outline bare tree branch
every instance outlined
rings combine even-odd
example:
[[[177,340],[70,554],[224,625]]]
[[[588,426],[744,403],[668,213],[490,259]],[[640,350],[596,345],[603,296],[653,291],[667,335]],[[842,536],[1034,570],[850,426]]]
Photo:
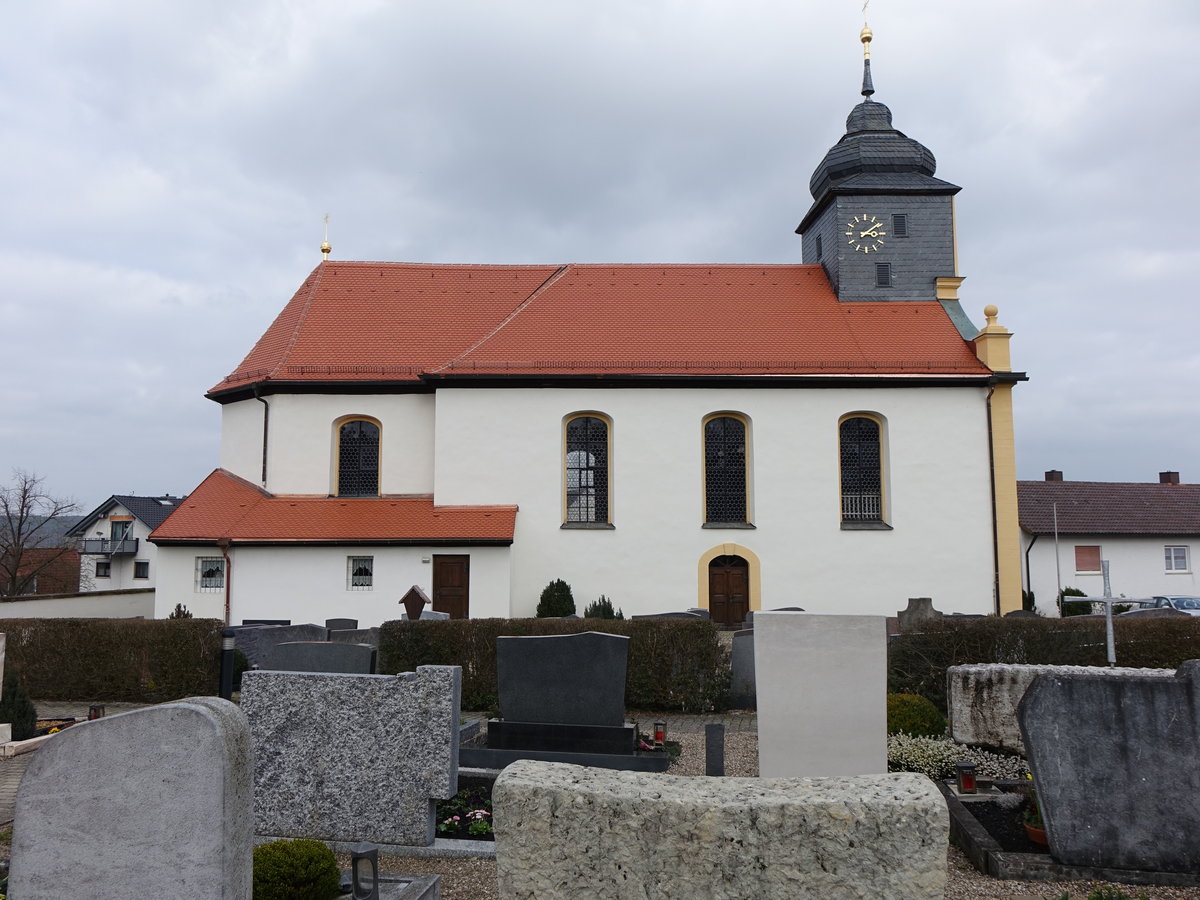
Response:
[[[77,503],[50,495],[44,487],[44,480],[41,476],[18,469],[13,471],[11,484],[0,486],[0,597],[12,597],[31,593],[39,574],[50,568],[74,546],[69,542],[56,535],[55,525],[60,518],[78,513]]]

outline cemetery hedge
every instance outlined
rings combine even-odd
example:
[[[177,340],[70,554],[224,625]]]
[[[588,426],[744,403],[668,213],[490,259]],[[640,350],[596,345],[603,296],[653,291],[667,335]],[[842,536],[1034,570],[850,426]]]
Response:
[[[38,700],[132,702],[163,702],[189,696],[214,695],[218,688],[222,622],[215,619],[146,620],[134,619],[21,619],[0,619],[0,632],[7,634],[5,665],[20,674],[27,693]]]
[[[923,627],[920,633],[904,633],[890,640],[888,652],[888,692],[918,694],[932,701],[944,713],[946,709],[946,671],[950,666],[985,663],[1107,666],[1105,623],[1103,615],[1065,618],[946,618]],[[1140,668],[1175,668],[1188,659],[1200,658],[1200,617],[1117,617],[1114,621],[1116,666]]]
[[[498,636],[558,635],[592,631],[628,636],[630,641],[626,688],[626,706],[635,709],[701,712],[727,708],[729,673],[727,655],[711,622],[661,619],[621,620],[530,618],[526,619],[482,619],[385,622],[380,631],[378,671],[385,674],[413,671],[420,665],[458,665],[462,667],[462,709],[493,710],[498,708],[495,642]]]

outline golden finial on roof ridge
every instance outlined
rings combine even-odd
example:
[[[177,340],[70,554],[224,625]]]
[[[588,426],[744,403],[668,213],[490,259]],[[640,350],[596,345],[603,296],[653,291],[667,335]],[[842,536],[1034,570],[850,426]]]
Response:
[[[860,39],[863,44],[864,52],[864,59],[870,59],[870,44],[873,37],[873,32],[865,23],[860,33]]]
[[[328,260],[331,252],[331,245],[328,239],[329,214],[324,214],[324,239],[320,248],[324,260]]]

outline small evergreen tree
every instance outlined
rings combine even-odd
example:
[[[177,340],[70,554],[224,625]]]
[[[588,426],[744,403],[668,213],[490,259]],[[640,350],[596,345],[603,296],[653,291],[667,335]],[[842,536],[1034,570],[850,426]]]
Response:
[[[26,693],[16,672],[11,670],[4,677],[3,691],[0,695],[0,723],[12,723],[12,740],[26,740],[35,736],[37,717],[36,708]]]
[[[181,603],[177,603],[174,610],[169,614],[168,619],[173,620],[193,618],[193,614],[189,611],[185,605]]]
[[[561,579],[556,579],[548,584],[542,592],[536,613],[537,618],[550,617],[561,617],[575,614],[576,606],[570,586]]]
[[[583,614],[584,618],[612,619],[624,619],[623,611],[618,608],[615,612],[611,601],[604,595],[600,595],[597,601],[587,605]]]
[[[1087,595],[1083,590],[1068,586],[1062,589],[1058,597],[1060,613],[1063,617],[1078,615],[1085,615],[1090,613],[1092,608],[1090,604],[1082,603],[1062,603],[1064,597],[1086,597]]]

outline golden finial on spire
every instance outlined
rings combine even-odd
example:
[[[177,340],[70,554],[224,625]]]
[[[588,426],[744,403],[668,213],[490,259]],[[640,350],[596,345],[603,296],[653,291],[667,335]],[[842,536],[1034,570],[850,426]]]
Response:
[[[864,24],[860,34],[860,39],[863,44],[864,50],[864,59],[870,59],[870,44],[873,34],[868,24],[868,8],[870,0],[864,0],[862,9],[864,20]]]
[[[331,250],[331,245],[328,240],[329,222],[330,217],[329,214],[324,214],[324,239],[321,245],[321,252],[324,260],[328,260]]]

